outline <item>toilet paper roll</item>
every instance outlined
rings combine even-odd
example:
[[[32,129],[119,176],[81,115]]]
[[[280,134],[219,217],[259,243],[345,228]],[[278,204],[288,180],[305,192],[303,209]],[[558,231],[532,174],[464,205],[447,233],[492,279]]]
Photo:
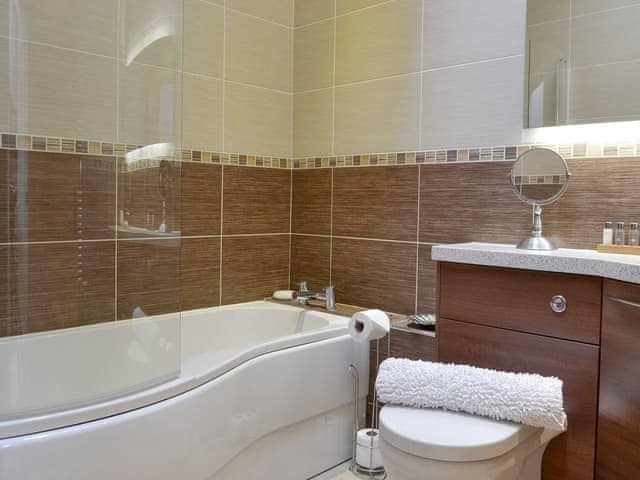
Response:
[[[379,431],[376,429],[360,429],[357,434],[356,459],[356,463],[361,466],[370,469],[376,469],[383,466],[379,446]]]
[[[352,316],[349,325],[349,332],[352,338],[357,342],[363,342],[383,338],[389,332],[390,326],[390,319],[384,311],[374,309],[358,312]]]
[[[277,300],[281,300],[283,301],[296,299],[297,296],[297,292],[293,290],[278,290],[280,291],[275,291],[273,294],[273,298]]]

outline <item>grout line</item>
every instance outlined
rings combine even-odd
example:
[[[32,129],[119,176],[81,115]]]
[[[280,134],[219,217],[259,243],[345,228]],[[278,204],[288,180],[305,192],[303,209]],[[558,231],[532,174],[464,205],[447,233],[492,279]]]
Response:
[[[426,73],[445,70],[459,68],[476,65],[506,60],[518,58],[525,57],[525,53],[519,53],[521,54],[516,54],[493,58],[482,60],[451,65],[429,69],[422,70],[422,73]]]
[[[268,87],[241,82],[233,80],[225,79],[224,81],[228,83],[238,85],[255,88],[257,89],[264,90],[285,95],[293,96],[295,92],[283,90]]]
[[[292,227],[293,205],[293,170],[290,170],[290,188],[289,211],[290,209],[289,216],[289,249],[288,272],[288,288],[291,288],[291,272],[292,250]]]
[[[375,4],[340,14],[337,14],[337,9],[334,4],[334,13],[333,17],[329,17],[311,22],[299,25],[295,25],[295,21],[293,29],[299,29],[315,25],[329,20],[332,18],[339,18],[348,16],[381,6],[387,4],[396,2],[398,0],[382,0]]]
[[[114,321],[118,321],[118,264],[119,252],[118,231],[117,227],[115,231],[114,258]],[[120,62],[116,59],[116,106],[115,139],[117,144],[120,134],[119,130],[120,100]],[[119,164],[120,160],[116,157],[115,162],[115,183],[116,189],[115,200],[116,212],[115,210],[116,221],[115,225],[119,225]],[[116,6],[116,56],[119,56],[121,29],[121,0],[118,0]]]
[[[29,241],[7,242],[0,243],[0,247],[13,246],[20,246],[41,245],[45,245],[66,244],[101,243],[116,242],[117,240],[115,237],[110,239],[87,239],[65,240],[38,241]]]
[[[418,149],[422,149],[423,139],[423,88],[424,52],[425,8],[424,0],[421,3],[420,26],[420,63],[419,86],[419,96],[418,111],[419,115],[418,124]]]
[[[0,38],[3,38],[12,41],[19,42],[25,44],[33,45],[50,48],[62,50],[70,52],[89,55],[117,61],[118,59],[118,47],[116,44],[116,52],[115,56],[107,55],[63,46],[49,43],[32,40],[25,39],[8,35],[4,35],[0,34]]]
[[[224,172],[225,168],[222,165],[221,172],[221,178],[220,201],[220,231],[219,254],[219,304],[222,305],[223,285],[223,234],[224,212]]]
[[[221,92],[222,96],[221,119],[221,148],[224,152],[225,146],[225,138],[226,134],[225,129],[225,115],[226,93],[225,87],[226,71],[226,48],[227,26],[227,19],[226,0],[223,0],[223,30],[222,53],[222,81]]]
[[[633,4],[616,7],[612,8],[596,10],[596,11],[573,15],[573,2],[569,2],[571,3],[570,9],[571,9],[569,16],[535,23],[526,25],[527,28],[541,26],[550,24],[554,23],[567,22],[571,22],[575,19],[583,18],[600,15],[604,14],[638,7],[638,4]]]
[[[365,237],[348,236],[332,235],[332,238],[338,239],[349,240],[365,241],[380,242],[400,244],[409,245],[414,245],[418,242],[413,241],[409,241],[388,239]]]
[[[336,65],[337,47],[336,43],[337,41],[337,0],[334,0],[333,5],[334,9],[333,14],[333,56],[332,79],[332,83],[331,87],[332,91],[332,101],[331,124],[331,155],[335,155],[335,127],[336,105]]]
[[[415,276],[416,274],[415,283],[415,305],[414,312],[418,314],[418,308],[419,300],[418,302],[419,286],[419,266],[420,244],[419,240],[420,238],[420,213],[421,191],[421,168],[419,165],[418,170],[417,207],[416,237],[416,255]]]
[[[333,214],[334,192],[334,171],[332,168],[331,173],[331,184],[330,207],[330,233],[329,238],[330,242],[329,244],[330,248],[329,257],[329,284],[333,286],[333,271],[332,267],[333,263]]]
[[[258,237],[265,237],[269,236],[273,237],[278,236],[283,236],[290,235],[290,233],[288,232],[278,232],[274,233],[269,233],[235,234],[230,234],[222,235],[223,238],[237,238]]]
[[[252,18],[258,20],[284,28],[293,29],[293,26],[289,25],[282,24],[278,22],[267,19],[251,14],[230,7],[226,7],[227,11],[229,11],[241,15]]]

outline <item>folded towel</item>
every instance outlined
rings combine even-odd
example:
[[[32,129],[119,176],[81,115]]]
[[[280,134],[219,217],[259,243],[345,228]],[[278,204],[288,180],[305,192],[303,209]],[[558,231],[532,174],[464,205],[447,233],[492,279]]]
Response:
[[[381,402],[419,408],[438,408],[515,422],[537,427],[544,427],[556,430],[566,430],[567,420],[563,405],[562,380],[554,377],[545,377],[535,374],[511,373],[462,365],[446,364],[403,359],[389,358],[380,365],[376,382],[377,394]]]

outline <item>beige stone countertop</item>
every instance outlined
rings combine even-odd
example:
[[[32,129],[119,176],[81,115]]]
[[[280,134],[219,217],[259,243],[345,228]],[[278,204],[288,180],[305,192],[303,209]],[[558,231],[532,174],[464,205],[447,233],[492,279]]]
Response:
[[[432,246],[432,259],[438,261],[510,268],[594,276],[632,283],[640,284],[640,256],[636,255],[601,253],[595,250],[562,248],[554,251],[535,251],[518,249],[513,245],[470,242],[468,243]]]

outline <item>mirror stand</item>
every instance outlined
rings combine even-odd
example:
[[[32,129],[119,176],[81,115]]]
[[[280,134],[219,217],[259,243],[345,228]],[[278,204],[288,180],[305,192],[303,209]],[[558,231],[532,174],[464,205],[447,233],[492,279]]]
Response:
[[[558,248],[552,240],[542,236],[542,206],[539,204],[533,204],[533,224],[531,236],[520,242],[517,247],[518,249],[551,251]]]

